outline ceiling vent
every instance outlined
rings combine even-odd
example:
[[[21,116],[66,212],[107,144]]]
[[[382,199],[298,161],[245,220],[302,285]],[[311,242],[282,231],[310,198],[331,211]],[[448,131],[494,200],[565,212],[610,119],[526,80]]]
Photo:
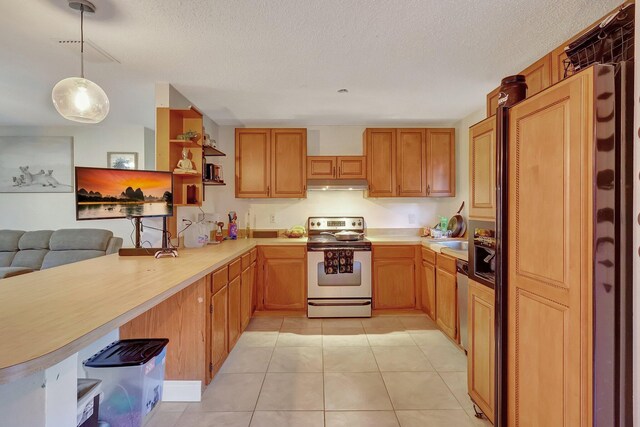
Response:
[[[84,58],[85,62],[96,63],[116,63],[121,64],[118,60],[90,40],[85,40],[84,45]],[[80,55],[80,40],[66,39],[53,39],[54,42],[60,47],[74,54],[79,57]]]

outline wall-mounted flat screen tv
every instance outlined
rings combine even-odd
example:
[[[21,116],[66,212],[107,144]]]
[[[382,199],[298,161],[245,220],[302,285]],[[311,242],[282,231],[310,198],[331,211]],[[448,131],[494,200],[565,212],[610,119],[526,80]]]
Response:
[[[75,167],[76,220],[111,219],[139,217],[160,217],[173,216],[173,176],[171,172],[99,168],[80,167]]]

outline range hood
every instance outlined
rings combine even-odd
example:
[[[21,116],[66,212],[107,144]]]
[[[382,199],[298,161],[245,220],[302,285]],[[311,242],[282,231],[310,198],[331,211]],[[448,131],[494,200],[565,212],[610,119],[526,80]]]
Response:
[[[320,191],[329,191],[344,190],[349,191],[364,190],[368,189],[368,183],[366,179],[354,179],[350,180],[346,179],[311,179],[307,181],[307,190]]]

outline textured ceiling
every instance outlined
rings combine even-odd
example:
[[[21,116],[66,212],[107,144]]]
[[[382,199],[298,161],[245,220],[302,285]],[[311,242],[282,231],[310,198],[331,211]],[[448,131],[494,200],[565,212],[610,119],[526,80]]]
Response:
[[[483,106],[485,93],[497,86],[501,77],[517,72],[623,1],[620,0],[207,0],[94,0],[99,11],[85,19],[85,35],[121,63],[88,63],[85,76],[103,86],[111,101],[111,112],[104,124],[154,126],[154,82],[170,82],[219,124],[385,124],[456,120]],[[59,79],[79,72],[78,57],[72,51],[56,46],[52,39],[74,38],[79,32],[79,15],[66,6],[66,0],[0,0],[0,124],[69,124],[57,115],[50,101],[50,90]],[[349,94],[336,94],[339,88],[349,88]]]

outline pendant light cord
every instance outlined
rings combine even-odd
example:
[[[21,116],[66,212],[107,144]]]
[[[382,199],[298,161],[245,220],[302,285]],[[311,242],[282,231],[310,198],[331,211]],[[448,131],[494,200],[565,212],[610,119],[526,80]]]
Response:
[[[84,45],[83,26],[84,6],[82,4],[80,9],[81,11],[81,77],[84,78]]]

